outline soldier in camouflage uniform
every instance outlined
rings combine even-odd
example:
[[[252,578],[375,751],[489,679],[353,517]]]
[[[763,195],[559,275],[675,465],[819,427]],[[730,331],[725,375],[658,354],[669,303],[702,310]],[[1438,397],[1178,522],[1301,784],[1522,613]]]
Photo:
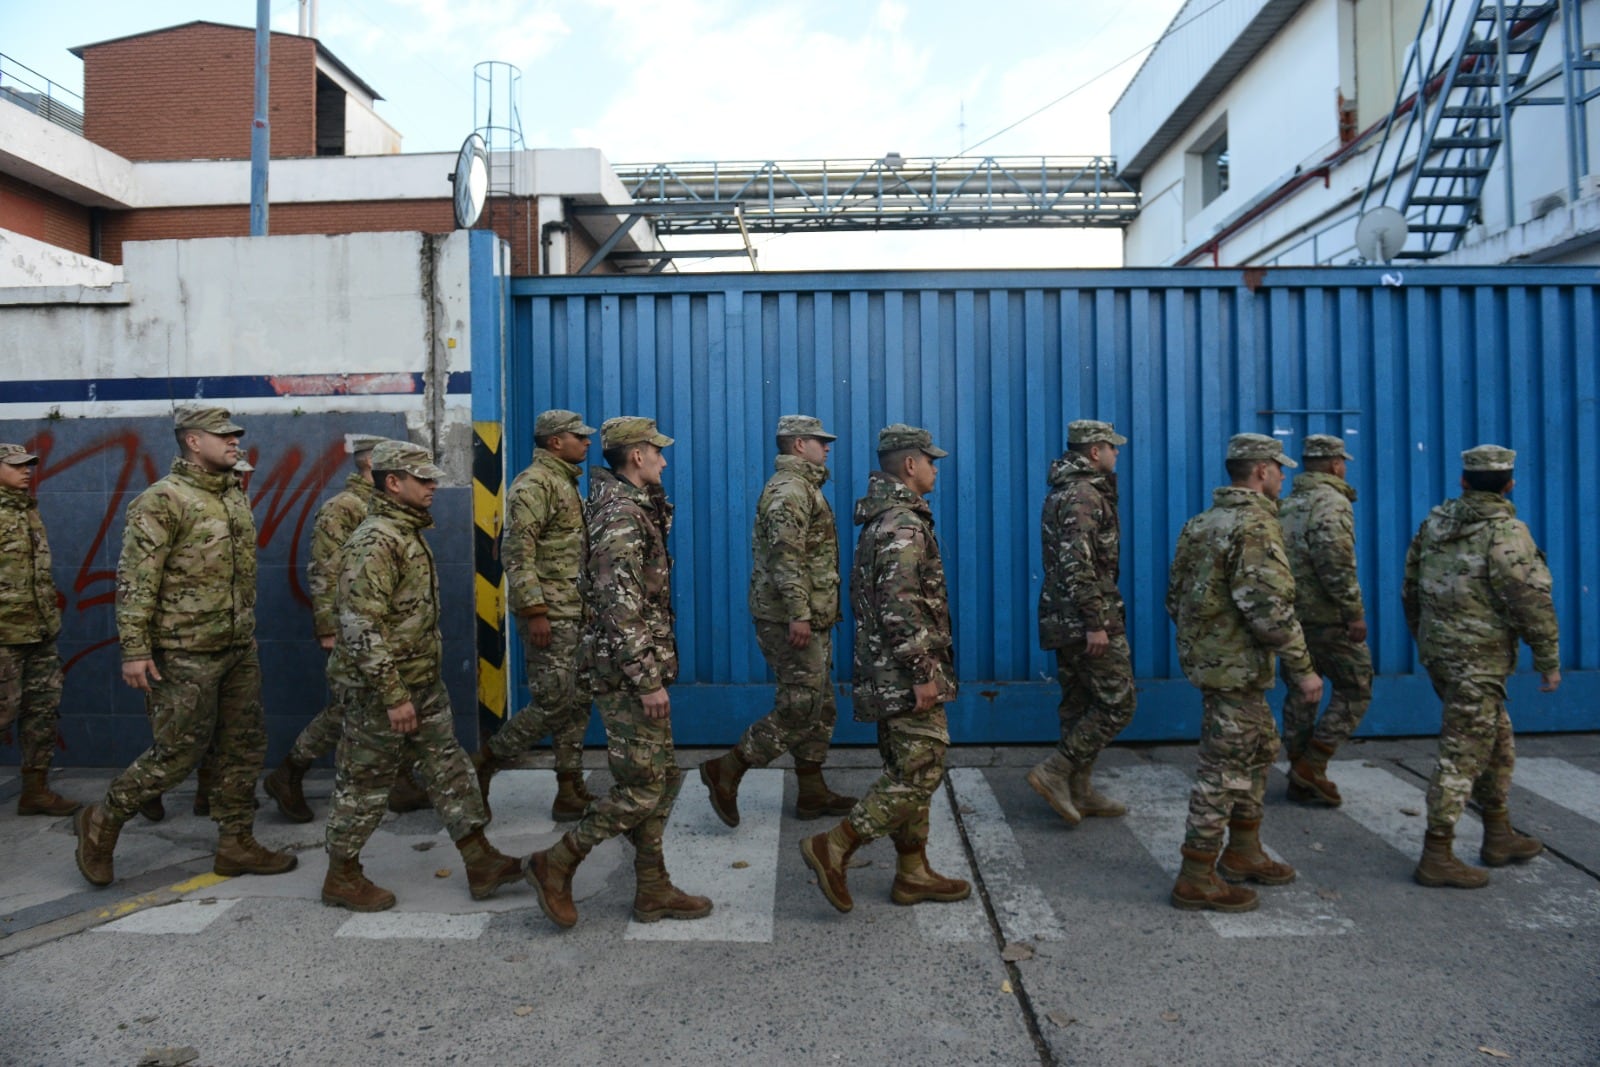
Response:
[[[512,764],[540,738],[551,736],[558,787],[550,815],[557,821],[577,821],[594,798],[584,786],[583,741],[591,705],[590,682],[577,663],[586,610],[577,586],[587,549],[583,507],[577,484],[595,429],[585,424],[579,413],[557,409],[540,413],[535,424],[536,448],[531,465],[516,477],[509,488],[503,549],[509,609],[518,622],[527,668],[531,701],[484,743],[474,760],[486,808],[493,774]]]
[[[560,927],[573,927],[578,917],[571,895],[572,876],[579,863],[599,843],[625,833],[636,847],[634,917],[643,922],[698,919],[712,912],[710,899],[684,893],[672,884],[664,863],[662,838],[683,778],[674,753],[668,689],[676,679],[678,668],[670,585],[672,560],[666,548],[673,514],[661,485],[665,449],[674,440],[658,431],[654,419],[626,416],[605,420],[600,434],[606,468],[591,468],[587,518],[589,552],[581,588],[592,614],[584,637],[583,662],[593,673],[596,701],[608,738],[608,761],[614,783],[609,793],[590,804],[580,823],[551,847],[529,857],[527,877],[537,891],[542,911]]]
[[[1269,858],[1258,840],[1267,775],[1278,746],[1277,727],[1264,696],[1274,679],[1274,657],[1281,656],[1300,698],[1316,706],[1323,691],[1294,613],[1295,584],[1277,516],[1284,467],[1295,467],[1275,438],[1246,432],[1230,439],[1226,465],[1232,485],[1214,490],[1212,508],[1191,519],[1182,530],[1169,575],[1165,607],[1176,624],[1179,658],[1187,678],[1202,692],[1203,708],[1197,781],[1191,795],[1181,871],[1170,897],[1174,906],[1186,910],[1248,911],[1258,906],[1255,891],[1219,880],[1280,885],[1295,879],[1293,867]]]
[[[746,769],[766,766],[787,751],[793,753],[798,782],[796,817],[803,820],[848,814],[856,799],[831,792],[821,774],[837,716],[831,676],[831,629],[840,621],[838,540],[833,511],[820,489],[830,475],[826,463],[834,436],[825,431],[819,418],[788,414],[778,420],[775,471],[758,500],[752,541],[754,559],[748,601],[761,651],[778,679],[773,712],[750,726],[732,750],[700,765],[700,779],[707,785],[714,811],[728,827],[740,824],[736,793]]]
[[[884,772],[844,819],[832,829],[801,841],[800,850],[827,900],[843,913],[854,908],[846,878],[852,855],[861,845],[886,835],[892,837],[898,861],[890,899],[898,905],[967,899],[971,888],[965,880],[944,877],[931,869],[926,858],[930,801],[942,778],[949,737],[944,705],[957,695],[947,588],[931,510],[925,499],[938,478],[934,461],[948,454],[934,445],[929,431],[900,423],[883,428],[878,437],[879,469],[870,474],[866,495],[855,503],[854,521],[861,528],[851,578],[851,603],[857,626],[854,647],[854,712],[856,720],[876,722]]]
[[[253,838],[254,785],[265,755],[266,737],[261,700],[261,673],[255,636],[256,532],[251,511],[234,470],[243,431],[222,407],[184,406],[174,414],[175,433],[181,452],[168,474],[130,503],[117,575],[116,619],[123,655],[122,676],[127,685],[144,692],[154,737],[152,746],[111,783],[104,800],[77,813],[77,864],[90,883],[101,887],[113,881],[113,852],[122,825],[146,802],[181,782],[205,756],[213,766],[210,814],[220,829],[213,870],[222,875],[283,873],[296,867],[296,856],[267,849]]]
[[[1354,734],[1371,700],[1373,667],[1366,641],[1367,630],[1362,593],[1357,579],[1353,509],[1356,492],[1345,480],[1348,455],[1343,440],[1332,435],[1308,435],[1301,454],[1306,470],[1294,478],[1291,492],[1278,513],[1296,583],[1295,608],[1316,672],[1332,682],[1333,694],[1319,720],[1317,706],[1300,700],[1288,675],[1284,676],[1290,692],[1283,706],[1283,734],[1290,764],[1288,797],[1298,802],[1338,807],[1343,802],[1336,785],[1326,775],[1328,763],[1338,747]]]
[[[1109,423],[1079,419],[1068,425],[1068,451],[1051,465],[1041,524],[1045,574],[1038,607],[1041,648],[1055,651],[1062,697],[1058,707],[1060,741],[1056,752],[1028,772],[1027,781],[1071,827],[1087,816],[1115,817],[1126,813],[1126,806],[1097,792],[1091,781],[1097,755],[1131,722],[1136,704],[1130,653],[1125,633],[1123,603],[1118,586],[1120,535],[1115,467],[1124,438]]]
[[[38,459],[18,444],[0,444],[0,734],[9,734],[13,722],[18,725],[22,786],[17,805],[18,815],[70,815],[81,805],[54,793],[46,781],[56,740],[63,673],[56,646],[60,614],[45,527],[29,491]]]
[[[486,817],[468,757],[456,740],[450,702],[443,682],[437,568],[422,532],[433,525],[430,510],[441,471],[426,448],[407,442],[384,440],[373,449],[371,459],[375,490],[367,515],[341,549],[335,603],[339,629],[328,665],[328,679],[343,720],[334,791],[325,833],[329,864],[321,895],[324,903],[357,911],[379,911],[393,906],[396,896],[365,878],[358,855],[381,820],[396,773],[414,759],[433,804],[462,857],[472,898],[483,899],[521,876],[521,862],[498,852],[483,836]]]
[[[1533,668],[1542,674],[1540,691],[1555,692],[1561,683],[1559,629],[1552,600],[1552,578],[1542,554],[1507,496],[1514,486],[1515,451],[1488,443],[1463,452],[1462,496],[1435,507],[1418,529],[1406,556],[1402,596],[1408,625],[1443,707],[1438,757],[1427,794],[1427,827],[1423,855],[1413,875],[1421,885],[1478,888],[1488,883],[1488,872],[1458,861],[1453,852],[1454,829],[1470,796],[1481,805],[1484,830],[1480,859],[1491,868],[1528,860],[1542,852],[1541,841],[1513,830],[1507,805],[1515,757],[1512,726],[1506,707],[1506,680],[1516,668],[1519,641],[1527,641],[1533,652]]]

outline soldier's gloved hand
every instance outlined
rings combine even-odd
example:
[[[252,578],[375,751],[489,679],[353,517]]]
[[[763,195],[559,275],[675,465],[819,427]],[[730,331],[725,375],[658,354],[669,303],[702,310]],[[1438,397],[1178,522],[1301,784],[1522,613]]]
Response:
[[[1541,692],[1554,692],[1559,689],[1562,679],[1560,669],[1544,672],[1540,675],[1542,680],[1539,688]]]
[[[124,662],[121,669],[124,682],[131,687],[143,691],[148,691],[154,682],[160,682],[162,677],[152,658]]]
[[[523,615],[526,631],[529,641],[537,648],[547,648],[551,645],[553,637],[550,623],[547,613]]]
[[[787,630],[787,641],[790,646],[796,649],[804,649],[809,645],[812,635],[812,630],[808,620],[797,620],[789,623]]]
[[[1088,631],[1085,636],[1086,641],[1085,652],[1089,658],[1098,658],[1104,656],[1108,651],[1110,643],[1107,631],[1103,630]]]
[[[1364,642],[1367,637],[1367,625],[1364,618],[1350,622],[1347,626],[1347,634],[1350,640],[1357,643]]]
[[[646,717],[653,720],[659,720],[666,719],[670,714],[670,698],[665,687],[650,692],[641,694],[640,699]]]
[[[937,682],[931,681],[912,685],[915,698],[915,710],[919,712],[931,710],[938,702],[937,696],[938,692]]]
[[[335,635],[330,634],[328,635],[322,635],[317,638],[322,651],[331,651],[335,644]]]
[[[412,701],[407,700],[401,704],[388,709],[387,713],[392,727],[397,733],[408,734],[416,731],[418,726],[415,707]]]
[[[1320,704],[1324,688],[1324,682],[1320,675],[1312,674],[1304,677],[1296,684],[1301,698],[1307,704]]]

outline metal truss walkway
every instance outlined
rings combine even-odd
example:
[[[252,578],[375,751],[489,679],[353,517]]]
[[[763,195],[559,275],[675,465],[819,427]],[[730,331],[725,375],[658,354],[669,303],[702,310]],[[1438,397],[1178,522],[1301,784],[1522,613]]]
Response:
[[[655,215],[655,227],[660,234],[738,233],[742,230],[781,233],[835,230],[1020,227],[1112,228],[1126,226],[1139,213],[1140,193],[1117,176],[1113,158],[1096,156],[905,158],[893,153],[880,159],[672,163],[617,165],[614,170],[638,205],[672,205],[672,210]]]

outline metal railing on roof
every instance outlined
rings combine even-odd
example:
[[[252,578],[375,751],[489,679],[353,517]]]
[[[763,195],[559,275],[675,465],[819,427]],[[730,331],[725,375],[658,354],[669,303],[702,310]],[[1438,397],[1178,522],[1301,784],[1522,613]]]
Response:
[[[7,55],[0,53],[0,98],[34,113],[80,136],[83,132],[83,100],[80,95],[67,89]]]

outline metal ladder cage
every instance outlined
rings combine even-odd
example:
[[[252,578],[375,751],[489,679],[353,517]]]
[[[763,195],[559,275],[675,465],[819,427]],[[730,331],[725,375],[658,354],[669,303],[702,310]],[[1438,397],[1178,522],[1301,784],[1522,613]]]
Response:
[[[474,131],[483,139],[488,157],[488,196],[482,225],[494,229],[496,220],[491,217],[497,207],[502,212],[508,212],[517,187],[518,170],[526,147],[520,118],[521,72],[515,65],[502,61],[482,61],[474,65]],[[532,230],[531,212],[526,224]]]

